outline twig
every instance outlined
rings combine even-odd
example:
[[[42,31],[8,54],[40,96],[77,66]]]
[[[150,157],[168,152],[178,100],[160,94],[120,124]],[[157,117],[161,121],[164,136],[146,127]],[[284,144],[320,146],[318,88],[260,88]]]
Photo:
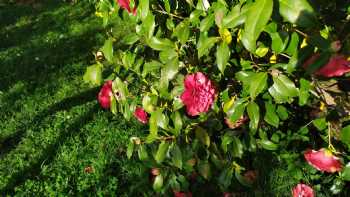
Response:
[[[185,18],[171,13],[170,13],[160,10],[155,10],[156,12],[167,15],[181,19],[183,19]]]
[[[309,36],[305,33],[297,29],[294,29],[296,32],[300,34],[306,38]]]

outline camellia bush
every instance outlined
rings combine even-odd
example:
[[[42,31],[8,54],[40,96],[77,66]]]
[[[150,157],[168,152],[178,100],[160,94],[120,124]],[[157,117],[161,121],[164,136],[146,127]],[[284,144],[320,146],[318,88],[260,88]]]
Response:
[[[127,147],[127,158],[142,161],[148,172],[138,189],[145,195],[203,196],[260,195],[307,197],[337,194],[343,196],[349,193],[350,169],[350,102],[349,89],[350,83],[349,42],[349,3],[299,0],[173,0],[102,0],[96,1],[97,15],[102,18],[108,37],[100,51],[96,51],[96,64],[88,67],[83,79],[95,86],[103,85],[98,95],[100,106],[114,114],[121,113],[126,120],[136,119],[148,129],[144,135],[131,137]],[[263,165],[273,165],[266,160],[272,160],[285,166],[286,178],[294,185],[287,185],[289,194],[267,193],[262,187],[257,194],[257,179],[264,180],[266,173],[257,170]],[[117,29],[124,29],[124,35]]]

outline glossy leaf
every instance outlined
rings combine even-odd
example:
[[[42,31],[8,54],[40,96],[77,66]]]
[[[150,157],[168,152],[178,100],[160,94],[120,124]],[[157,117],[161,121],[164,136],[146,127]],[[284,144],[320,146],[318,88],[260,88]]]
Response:
[[[266,139],[261,139],[263,140],[259,140],[258,142],[264,149],[273,151],[278,149],[279,146],[271,141]]]
[[[198,56],[198,58],[200,58],[205,55],[209,53],[210,50],[215,44],[218,40],[218,38],[214,37],[209,37],[207,36],[207,32],[202,32],[204,33],[201,33],[197,44]]]
[[[153,188],[156,192],[160,192],[163,186],[163,180],[164,182],[162,174],[160,174],[156,176],[153,183]]]
[[[343,143],[348,145],[350,148],[350,125],[347,126],[344,127],[344,129],[343,127],[340,133],[340,139]]]
[[[266,88],[267,84],[267,73],[263,72],[259,72],[261,73],[258,73],[251,77],[255,80],[250,81],[249,90],[250,95],[253,100],[254,100],[256,96],[257,96]]]
[[[127,158],[130,159],[133,153],[134,149],[134,144],[133,140],[129,140],[129,142],[127,148]]]
[[[260,109],[258,105],[253,101],[251,101],[247,106],[247,112],[250,120],[249,125],[250,130],[254,135],[258,127],[260,118]]]
[[[269,88],[269,92],[278,104],[279,103],[291,102],[293,98],[299,95],[299,92],[294,83],[286,76],[282,74],[280,74],[273,76],[273,78],[274,83],[273,86]]]
[[[140,14],[141,20],[144,20],[147,16],[149,12],[149,0],[143,0],[141,1],[140,1],[138,6],[138,10],[140,10]]]
[[[209,163],[206,161],[201,161],[198,165],[198,171],[202,177],[208,180],[210,178],[211,174],[211,169]]]
[[[233,157],[236,157],[241,158],[244,152],[243,149],[243,145],[238,137],[234,136],[232,136],[232,152],[231,152]]]
[[[208,147],[210,146],[210,139],[209,135],[206,130],[200,127],[197,127],[195,131],[195,135],[198,140],[203,144]]]
[[[155,156],[155,159],[157,163],[162,163],[164,160],[168,151],[169,145],[170,144],[164,141],[162,141],[159,146]]]
[[[185,44],[187,41],[190,35],[189,21],[185,20],[186,21],[183,21],[177,25],[173,33],[173,37],[177,37],[179,40],[181,44]]]
[[[182,154],[181,150],[178,145],[174,144],[173,148],[172,149],[172,162],[174,166],[180,169],[182,169],[182,163],[183,165],[182,158]]]
[[[166,50],[170,50],[174,48],[175,46],[175,44],[170,40],[165,38],[161,38],[153,37],[149,39],[147,43],[149,46],[155,50],[162,51]]]
[[[217,48],[216,56],[217,64],[218,67],[221,73],[224,73],[226,66],[230,57],[230,50],[228,46],[225,42],[222,42]]]
[[[85,83],[89,83],[93,85],[100,85],[102,81],[102,69],[101,65],[97,64],[87,67],[86,71],[83,77],[83,79]]]
[[[277,128],[278,128],[279,124],[279,119],[278,114],[277,116],[275,109],[276,111],[276,106],[270,103],[266,102],[265,101],[266,114],[265,112],[264,120],[269,124]]]
[[[104,44],[102,48],[101,47],[101,51],[102,51],[104,56],[109,62],[113,62],[113,41],[110,37],[110,39],[107,39]]]
[[[314,11],[310,4],[309,4],[307,0],[279,0],[279,11],[283,18],[289,22],[296,24],[303,27],[311,27],[315,25],[315,20]]]
[[[310,93],[309,92],[311,89],[311,83],[305,79],[303,78],[300,79],[300,83],[299,100],[299,105],[302,106],[306,104],[307,104],[308,98],[310,97]]]
[[[253,52],[255,51],[256,47],[256,42],[259,37],[261,32],[263,31],[265,26],[270,19],[272,13],[273,7],[273,0],[256,0],[258,1],[254,2],[250,9],[248,10],[244,28],[244,31],[241,39],[244,46],[248,51]]]

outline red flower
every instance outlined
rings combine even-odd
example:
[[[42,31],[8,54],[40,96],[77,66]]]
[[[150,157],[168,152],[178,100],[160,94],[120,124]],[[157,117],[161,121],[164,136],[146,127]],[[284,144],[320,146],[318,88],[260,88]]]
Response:
[[[117,0],[118,5],[122,8],[126,10],[130,13],[132,12],[134,16],[135,14],[136,16],[136,5],[132,11],[131,12],[130,4],[130,0]]]
[[[144,110],[144,109],[140,107],[136,107],[136,109],[134,113],[134,117],[135,116],[137,120],[144,124],[147,124],[148,120],[148,115]]]
[[[101,106],[101,107],[106,109],[110,108],[111,98],[112,94],[112,81],[110,80],[103,85],[98,95],[98,100]]]
[[[190,192],[186,192],[174,191],[174,197],[192,197],[192,193]]]
[[[340,55],[333,55],[329,60],[327,64],[326,64],[315,72],[315,74],[320,76],[327,77],[336,77],[341,76],[346,73],[350,72],[350,62],[346,60],[346,59],[344,56]],[[310,57],[304,64],[304,68],[306,68],[317,60],[320,56],[320,54],[318,53]]]
[[[320,171],[324,171],[332,173],[336,172],[341,171],[342,167],[342,165],[338,157],[332,155],[332,154],[329,150],[323,149],[318,150],[320,151],[311,150],[307,150],[304,154],[304,156],[306,160],[309,164],[315,168]]]
[[[313,189],[309,186],[305,184],[299,184],[293,188],[292,191],[293,197],[314,197],[314,193]]]
[[[203,112],[207,112],[212,105],[215,99],[216,95],[216,91],[213,84],[212,83],[203,73],[199,72],[197,72],[197,73],[189,75],[187,75],[184,81],[185,90],[184,91],[181,96],[181,99],[185,106],[186,106],[187,114],[191,116],[195,116],[198,115]]]

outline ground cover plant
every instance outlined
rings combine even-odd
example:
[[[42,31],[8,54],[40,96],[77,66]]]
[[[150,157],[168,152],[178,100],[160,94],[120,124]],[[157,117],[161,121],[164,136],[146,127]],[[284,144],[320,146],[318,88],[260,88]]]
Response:
[[[105,39],[104,31],[99,20],[95,15],[94,6],[85,1],[80,1],[75,4],[49,0],[51,1],[35,1],[36,5],[23,3],[19,4],[0,2],[0,159],[0,196],[80,196],[85,195],[98,196],[128,196],[132,180],[139,174],[136,164],[127,160],[125,148],[129,137],[142,131],[139,125],[124,121],[121,117],[105,113],[98,105],[96,98],[98,88],[92,88],[82,83],[82,76],[87,65],[95,61],[92,51],[98,49]]]
[[[144,0],[140,1],[118,0],[96,0],[97,16],[102,18],[108,37],[96,55],[96,63],[88,67],[83,78],[93,86],[102,86],[97,96],[100,106],[115,115],[122,114],[126,121],[137,120],[148,132],[133,136],[128,140],[127,157],[144,165],[145,174],[138,189],[146,196],[289,196],[348,196],[350,179],[349,148],[350,139],[349,76],[349,22],[350,7],[347,1],[295,0],[225,0],[212,1],[202,0],[194,1]],[[129,31],[122,33],[116,30],[122,28],[118,21],[126,21]]]

